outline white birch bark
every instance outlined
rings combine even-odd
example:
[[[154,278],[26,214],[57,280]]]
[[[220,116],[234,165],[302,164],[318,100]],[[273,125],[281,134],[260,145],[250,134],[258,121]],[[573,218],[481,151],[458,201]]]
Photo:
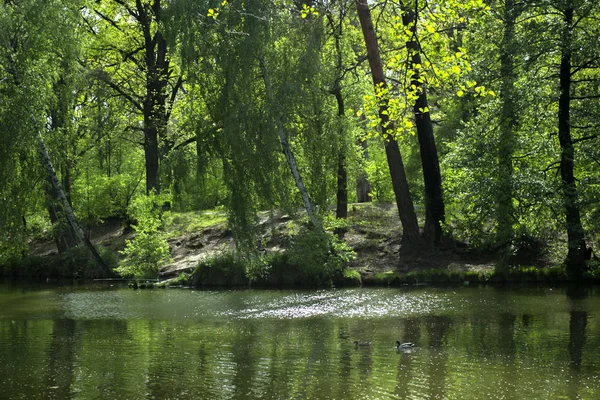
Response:
[[[41,131],[37,128],[37,124],[34,116],[32,116],[33,123],[37,130],[38,148],[42,163],[48,175],[50,183],[57,194],[60,203],[64,211],[69,226],[74,233],[78,243],[78,245],[84,245],[92,258],[105,274],[110,272],[89,240],[85,237],[85,233],[79,224],[75,216],[72,208],[57,177],[55,170],[44,142]]]
[[[304,184],[290,145],[288,139],[288,135],[284,127],[280,116],[278,112],[275,112],[274,115],[279,135],[281,146],[296,185],[301,195],[305,209],[313,226],[318,229],[323,229],[315,214],[314,209]],[[269,104],[273,105],[274,103],[272,88],[264,59],[261,57],[259,60],[260,67],[262,71]]]

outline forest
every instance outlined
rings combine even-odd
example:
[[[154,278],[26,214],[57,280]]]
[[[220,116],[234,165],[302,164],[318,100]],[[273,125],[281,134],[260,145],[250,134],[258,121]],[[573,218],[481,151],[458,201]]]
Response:
[[[303,221],[295,242],[326,257],[325,268],[340,268],[351,256],[352,248],[344,242],[345,222],[353,203],[391,203],[401,226],[402,254],[458,248],[493,256],[496,270],[506,270],[525,263],[517,255],[531,252],[563,270],[569,281],[600,277],[599,264],[594,252],[600,244],[600,146],[600,3],[590,0],[304,0],[0,0],[0,264],[12,272],[27,263],[31,240],[54,240],[60,254],[73,254],[74,248],[98,270],[98,275],[148,276],[169,262],[170,249],[163,233],[167,214],[222,210],[239,252],[259,273],[265,262],[257,244],[258,214],[280,209]],[[106,250],[90,243],[87,228],[108,220],[118,220],[136,233],[111,266]]]

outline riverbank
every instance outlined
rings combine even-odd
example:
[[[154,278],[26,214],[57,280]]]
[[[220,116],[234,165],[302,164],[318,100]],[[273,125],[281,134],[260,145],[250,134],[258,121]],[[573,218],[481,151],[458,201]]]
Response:
[[[526,266],[514,265],[500,272],[495,271],[496,255],[490,252],[474,251],[454,242],[438,248],[424,248],[408,252],[402,248],[401,239],[402,231],[395,207],[391,204],[362,203],[350,205],[348,221],[337,229],[343,231],[340,243],[354,253],[343,266],[336,266],[325,275],[322,270],[303,266],[302,258],[309,258],[312,251],[310,239],[304,249],[298,246],[302,236],[303,217],[279,213],[262,213],[257,224],[257,252],[260,258],[249,260],[236,253],[233,234],[226,224],[226,213],[219,211],[211,211],[192,213],[172,213],[166,222],[165,231],[173,261],[160,270],[160,278],[173,283],[201,287],[282,287],[379,285],[390,286],[425,283],[469,284],[487,282],[555,282],[567,280],[564,269],[551,263],[542,257],[529,259]],[[38,278],[57,278],[61,277],[94,278],[93,273],[82,267],[85,256],[77,251],[59,256],[54,242],[50,240],[38,240],[30,242],[30,255],[21,262],[4,270],[8,275]],[[88,229],[89,236],[106,261],[113,267],[117,265],[127,241],[133,239],[134,233],[117,220],[110,220]],[[328,222],[330,226],[337,222],[332,219]]]

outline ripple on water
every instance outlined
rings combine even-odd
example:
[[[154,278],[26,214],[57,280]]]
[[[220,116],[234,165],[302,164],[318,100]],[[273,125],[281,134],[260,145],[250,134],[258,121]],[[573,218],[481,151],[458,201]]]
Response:
[[[265,301],[257,301],[242,309],[229,309],[220,313],[218,315],[244,319],[276,318],[281,319],[306,318],[322,316],[348,318],[362,317],[369,318],[404,316],[428,314],[434,310],[448,309],[452,305],[445,297],[434,293],[416,295],[395,290],[379,291],[365,291],[358,289],[356,290],[332,290],[309,293],[296,293]]]

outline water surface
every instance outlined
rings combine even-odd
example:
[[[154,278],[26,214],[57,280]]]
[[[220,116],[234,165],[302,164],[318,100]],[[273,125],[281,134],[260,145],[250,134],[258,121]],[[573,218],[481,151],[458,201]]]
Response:
[[[588,289],[585,297],[568,297],[565,289],[537,288],[439,288],[357,289],[306,291],[198,291],[179,289],[142,291],[107,285],[24,285],[0,283],[0,398],[19,399],[361,399],[600,399],[600,291]],[[416,343],[414,350],[396,353],[395,340]],[[354,340],[372,342],[369,347],[354,348]]]

